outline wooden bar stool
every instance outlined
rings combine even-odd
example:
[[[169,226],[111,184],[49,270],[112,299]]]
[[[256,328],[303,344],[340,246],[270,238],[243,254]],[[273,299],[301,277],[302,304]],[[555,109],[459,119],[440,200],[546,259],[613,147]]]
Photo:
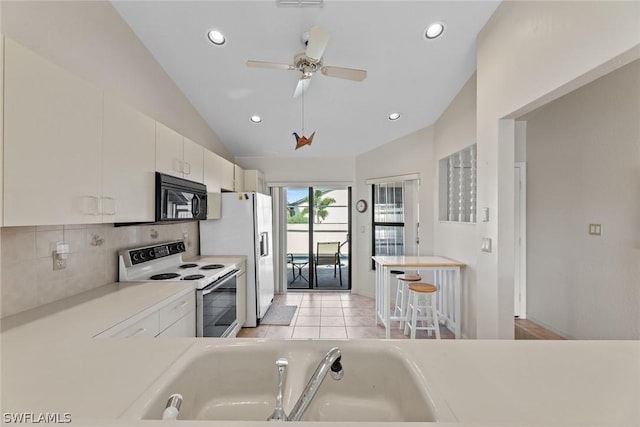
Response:
[[[410,338],[415,340],[416,334],[416,330],[427,330],[430,337],[431,331],[435,331],[436,339],[440,339],[439,323],[435,303],[435,293],[438,289],[434,285],[420,282],[408,284],[409,301],[408,301],[404,334],[406,335],[410,332]],[[421,322],[422,326],[418,326],[418,322]]]
[[[405,323],[407,319],[408,294],[407,287],[408,283],[415,282],[419,282],[421,279],[420,275],[408,273],[410,274],[402,274],[395,277],[398,281],[394,312],[393,316],[400,319],[400,328],[402,331],[405,327]]]

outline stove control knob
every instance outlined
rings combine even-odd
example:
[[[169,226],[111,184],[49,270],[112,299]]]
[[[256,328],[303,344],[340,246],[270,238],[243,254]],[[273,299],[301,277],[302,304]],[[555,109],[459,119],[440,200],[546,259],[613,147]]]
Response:
[[[179,242],[177,246],[178,246],[178,250],[179,252],[183,252],[187,249],[185,249],[185,244],[183,242]]]
[[[136,252],[132,252],[131,254],[131,258],[134,262],[139,260],[140,259],[138,253]]]
[[[150,259],[154,259],[155,257],[155,253],[153,249],[149,249],[148,252],[148,258]]]
[[[140,261],[141,260],[146,260],[147,257],[144,251],[140,251],[139,254]]]

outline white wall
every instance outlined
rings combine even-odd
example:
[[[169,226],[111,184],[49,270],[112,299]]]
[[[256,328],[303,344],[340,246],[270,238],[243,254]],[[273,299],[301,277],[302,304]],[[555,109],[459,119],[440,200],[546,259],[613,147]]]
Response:
[[[212,130],[115,10],[109,1],[0,1],[2,12],[1,30],[3,34],[17,41],[47,59],[102,88],[143,112],[203,146],[232,161],[233,157]]]
[[[462,336],[469,338],[474,338],[476,325],[476,308],[475,304],[477,288],[476,283],[476,224],[450,222],[438,220],[439,207],[438,202],[438,179],[434,183],[434,201],[433,208],[435,225],[434,230],[434,253],[447,256],[467,264],[464,270],[463,278],[462,307]],[[475,143],[476,139],[476,75],[474,74],[467,82],[438,120],[434,126],[434,168],[438,168],[439,160]]]
[[[636,61],[527,115],[527,217],[528,221],[527,246],[528,253],[527,302],[528,318],[567,337],[582,339],[640,339],[640,181],[640,61]],[[603,236],[588,236],[589,223],[602,223]]]
[[[339,156],[333,157],[272,157],[237,157],[236,162],[245,170],[257,169],[265,173],[265,182],[269,185],[275,183],[290,183],[313,184],[337,182],[342,183],[352,183],[355,179],[355,158],[346,156]]]
[[[513,338],[513,217],[514,213],[513,180],[514,142],[515,126],[511,118],[532,110],[638,57],[640,38],[640,2],[586,2],[508,1],[501,4],[478,37],[477,99],[478,187],[478,208],[489,207],[492,219],[486,223],[478,223],[475,248],[479,247],[480,237],[493,238],[494,253],[482,253],[477,249],[477,301],[478,312],[476,329],[478,338]]]
[[[420,209],[420,255],[434,254],[434,236],[433,232],[434,212],[433,206],[435,197],[434,188],[434,182],[436,174],[433,147],[433,127],[428,127],[356,157],[356,183],[352,196],[354,200],[365,199],[371,207],[371,198],[370,187],[364,183],[366,179],[401,175],[419,172],[421,181],[419,197]],[[371,269],[371,208],[364,213],[354,212],[353,221],[353,291],[363,295],[375,296],[375,280],[374,273]],[[365,231],[361,232],[363,226]]]

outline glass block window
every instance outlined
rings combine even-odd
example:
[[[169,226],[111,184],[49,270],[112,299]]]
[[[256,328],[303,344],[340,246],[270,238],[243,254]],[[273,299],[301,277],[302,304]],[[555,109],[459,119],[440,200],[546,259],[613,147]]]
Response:
[[[444,221],[475,223],[477,215],[476,205],[477,199],[477,174],[476,143],[439,161],[439,220]]]

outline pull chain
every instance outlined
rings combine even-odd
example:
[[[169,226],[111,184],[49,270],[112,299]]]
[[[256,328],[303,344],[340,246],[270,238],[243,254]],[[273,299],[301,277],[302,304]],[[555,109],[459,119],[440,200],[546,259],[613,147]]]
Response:
[[[303,85],[302,96],[302,126],[301,133],[303,137],[304,135],[304,87]]]

